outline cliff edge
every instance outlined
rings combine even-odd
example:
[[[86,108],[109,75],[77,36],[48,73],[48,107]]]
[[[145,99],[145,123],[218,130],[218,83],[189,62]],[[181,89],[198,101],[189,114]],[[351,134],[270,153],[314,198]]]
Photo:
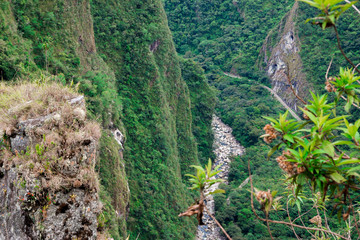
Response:
[[[71,89],[55,84],[32,84],[28,83],[10,86],[0,85],[0,209],[0,239],[74,239],[95,239],[102,234],[98,234],[98,216],[101,212],[102,206],[98,198],[99,184],[95,167],[98,142],[101,135],[100,128],[97,123],[86,120],[86,111],[84,98]]]

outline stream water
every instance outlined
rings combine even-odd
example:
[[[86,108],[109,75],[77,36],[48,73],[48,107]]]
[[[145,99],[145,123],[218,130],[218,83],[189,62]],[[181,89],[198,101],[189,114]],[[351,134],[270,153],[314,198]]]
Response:
[[[230,169],[231,157],[234,156],[238,156],[243,154],[245,150],[236,140],[232,134],[232,129],[221,121],[220,118],[214,115],[212,122],[212,127],[214,134],[214,139],[213,150],[216,156],[214,163],[215,166],[221,164],[220,169],[223,171],[214,177],[224,179],[227,184],[228,174]],[[206,224],[198,227],[197,234],[197,240],[220,240],[225,239],[221,235],[221,230],[212,219],[205,211],[203,218],[203,222]],[[215,210],[215,205],[214,200],[212,195],[208,195],[205,200],[206,207],[212,215],[216,217]],[[213,191],[219,187],[219,183],[215,183],[208,191],[209,192]]]

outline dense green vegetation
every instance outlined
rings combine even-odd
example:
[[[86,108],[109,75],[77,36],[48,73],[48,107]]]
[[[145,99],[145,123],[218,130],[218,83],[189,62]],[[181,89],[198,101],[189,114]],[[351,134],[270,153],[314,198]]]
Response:
[[[91,118],[99,121],[104,129],[100,143],[100,152],[97,168],[101,181],[100,196],[104,204],[104,211],[99,217],[101,228],[105,227],[114,239],[125,239],[130,233],[130,239],[192,239],[196,229],[196,220],[176,217],[193,201],[192,196],[183,181],[183,175],[191,164],[205,163],[208,158],[214,158],[212,151],[213,137],[210,126],[215,104],[217,113],[225,123],[233,128],[235,137],[248,149],[246,155],[235,159],[232,165],[226,194],[217,197],[217,216],[234,239],[264,239],[267,234],[266,225],[256,220],[250,210],[248,186],[240,190],[236,188],[248,177],[247,160],[251,158],[256,188],[282,190],[278,180],[281,173],[275,161],[266,161],[266,153],[269,148],[259,138],[267,121],[262,116],[274,116],[285,110],[261,85],[269,85],[269,81],[257,67],[263,61],[260,50],[268,35],[272,46],[277,43],[280,36],[277,32],[294,1],[226,0],[199,1],[183,0],[132,0],[126,1],[114,0],[70,1],[6,0],[0,2],[0,77],[2,81],[33,81],[37,79],[49,79],[66,84],[79,84],[78,89],[86,96],[88,112]],[[334,54],[334,63],[329,75],[337,74],[339,66],[347,66],[336,47],[336,39],[332,30],[317,31],[319,27],[304,23],[305,19],[315,14],[313,10],[301,4],[296,22],[301,44],[301,53],[305,74],[316,90],[323,89],[324,76],[332,54]],[[359,18],[354,11],[349,11],[339,22],[339,31],[344,49],[356,64],[359,60]],[[276,239],[291,239],[293,235],[290,230],[281,226],[272,226]],[[119,129],[126,137],[125,149],[121,149],[112,136],[113,129]],[[237,73],[241,78],[224,77],[223,72]],[[287,216],[281,213],[270,216],[275,219],[283,219]],[[297,215],[297,208],[291,205],[291,216]],[[305,231],[299,231],[299,236],[309,238]],[[332,227],[337,228],[336,221],[330,220]],[[311,202],[306,202],[303,208],[309,208]]]
[[[191,239],[195,230],[194,224],[189,219],[181,220],[177,217],[178,212],[190,202],[189,194],[181,180],[182,169],[198,161],[195,141],[191,131],[192,127],[190,103],[188,88],[181,78],[181,71],[166,22],[163,10],[158,7],[160,2],[129,1],[120,5],[115,1],[93,1],[94,26],[96,39],[99,51],[115,71],[117,87],[124,105],[123,120],[126,131],[125,161],[131,193],[130,198],[130,215],[127,221],[129,232],[134,239],[139,233],[141,238],[148,239]]]
[[[122,104],[116,91],[114,75],[104,61],[95,53],[94,36],[80,41],[85,33],[92,35],[92,22],[88,3],[83,4],[72,4],[65,1],[49,1],[45,4],[41,4],[37,1],[6,1],[1,3],[2,28],[0,32],[2,36],[1,45],[3,50],[0,56],[0,75],[3,80],[18,80],[32,81],[42,76],[54,75],[53,79],[64,84],[79,83],[79,90],[87,96],[88,112],[93,119],[98,119],[106,129],[110,126],[119,128],[123,130],[120,118],[122,108]],[[104,211],[100,218],[102,223],[116,239],[122,239],[126,234],[125,214],[123,209],[127,206],[127,199],[123,191],[127,187],[125,170],[120,168],[123,164],[123,160],[119,158],[118,151],[113,139],[109,138],[110,132],[105,131],[100,141],[100,146],[107,145],[114,147],[110,152],[104,148],[100,149],[99,167],[102,186],[100,195],[104,203]],[[116,216],[115,211],[122,212],[123,216]],[[81,18],[74,18],[75,14],[81,14]],[[119,188],[122,191],[116,192]],[[123,198],[120,202],[119,198]]]
[[[275,161],[266,161],[266,155],[269,148],[258,137],[265,133],[262,129],[267,122],[260,116],[274,116],[285,110],[258,84],[269,84],[268,80],[264,77],[258,67],[263,67],[262,62],[261,47],[265,41],[270,49],[281,39],[281,28],[285,23],[286,15],[293,5],[293,1],[221,1],[185,1],[165,0],[165,6],[169,20],[169,25],[174,34],[177,51],[186,58],[191,58],[201,63],[207,74],[209,82],[218,90],[217,94],[219,101],[216,109],[222,120],[233,128],[233,133],[243,146],[247,147],[245,155],[233,161],[229,178],[229,186],[223,186],[227,191],[225,195],[216,197],[217,217],[234,239],[264,239],[268,236],[266,225],[256,220],[251,211],[250,204],[249,185],[240,190],[238,186],[248,177],[247,160],[251,160],[254,177],[255,187],[264,190],[282,190],[283,186],[278,181],[282,174],[280,169]],[[306,19],[315,15],[315,11],[305,4],[300,4],[300,9],[297,14],[296,25],[300,40],[301,48],[300,53],[307,79],[313,85],[316,90],[324,91],[324,77],[332,55],[335,54],[330,76],[338,73],[339,66],[349,66],[343,58],[337,48],[336,37],[332,30],[318,31],[320,27],[309,24],[304,24]],[[341,18],[338,26],[342,44],[345,51],[354,62],[359,62],[358,24],[359,18],[357,13],[351,9]],[[282,226],[271,225],[275,239],[288,239],[295,238],[291,230]],[[222,75],[223,71],[237,73],[242,79],[231,79]],[[284,219],[288,217],[281,212],[270,217],[274,219]],[[296,206],[290,206],[291,217],[298,215]],[[331,219],[331,228],[335,230],[339,227],[336,220]],[[299,236],[308,239],[306,231],[299,230]],[[311,202],[305,202],[303,209],[311,209]],[[310,216],[317,215],[313,211]]]
[[[216,80],[214,85],[218,91],[219,102],[217,107],[217,111],[220,115],[223,121],[233,127],[233,134],[244,147],[249,147],[261,141],[258,137],[263,134],[263,128],[266,122],[267,121],[261,117],[264,115],[275,115],[276,113],[285,110],[282,106],[270,96],[270,92],[261,86],[261,82],[265,82],[267,78],[263,76],[257,76],[253,74],[247,77],[235,78],[224,76]]]
[[[277,27],[291,8],[294,2],[290,1],[254,1],[231,0],[221,1],[188,1],[166,0],[165,5],[169,21],[170,28],[173,32],[174,38],[178,52],[188,58],[193,58],[201,64],[207,73],[211,72],[228,71],[242,72],[253,68],[258,59],[259,54],[264,41],[271,31]],[[305,20],[311,16],[316,10],[310,8],[305,4],[300,4],[300,10],[296,19],[302,48],[300,53],[303,60],[305,70],[309,82],[319,84],[324,75],[332,54],[336,54],[334,70],[346,62],[337,51],[335,34],[330,29],[323,32],[317,31],[318,27],[304,24]],[[349,58],[359,59],[357,31],[359,18],[355,11],[349,13],[341,17],[339,28],[345,52],[350,52]],[[274,37],[272,44],[276,44],[277,36],[275,31],[270,36]],[[319,71],[319,67],[324,71]]]
[[[339,71],[339,67],[351,67],[341,54],[337,46],[336,36],[332,27],[321,32],[319,27],[309,24],[305,24],[305,20],[315,15],[316,15],[316,9],[310,8],[305,4],[300,4],[300,8],[298,22],[299,35],[301,40],[301,51],[300,53],[303,60],[304,68],[308,81],[314,84],[319,90],[324,88],[325,80],[325,74],[332,57],[334,57],[333,64],[330,70],[329,76],[337,75]],[[360,62],[359,37],[360,30],[359,26],[360,20],[359,15],[353,9],[349,9],[345,14],[341,16],[338,22],[338,28],[343,49],[350,59],[356,63]],[[360,4],[356,2],[356,6],[359,8]]]
[[[212,151],[212,147],[214,136],[210,126],[216,102],[216,99],[214,90],[210,88],[205,77],[203,69],[197,64],[193,60],[187,59],[181,59],[180,64],[182,72],[182,77],[186,82],[190,91],[191,105],[193,124],[193,133],[197,141],[198,145],[198,156],[201,163],[206,163],[209,158],[214,159],[215,157]]]
[[[173,31],[174,39],[178,52],[186,57],[193,57],[196,61],[200,63],[207,73],[215,73],[221,71],[242,71],[247,70],[252,67],[255,63],[259,54],[259,50],[263,42],[269,31],[277,25],[284,15],[291,7],[293,2],[285,0],[277,1],[274,0],[265,2],[258,0],[253,1],[239,0],[229,0],[195,1],[187,0],[183,1],[179,0],[165,0],[165,6],[168,16],[170,29]]]
[[[280,104],[272,99],[269,92],[255,81],[262,79],[258,76],[249,76],[249,78],[244,77],[240,79],[224,76],[214,83],[219,92],[219,102],[217,107],[217,111],[220,115],[223,121],[233,127],[233,135],[239,140],[242,145],[246,147],[246,152],[244,156],[235,158],[231,165],[229,176],[229,186],[222,186],[226,191],[225,195],[215,197],[217,218],[223,225],[233,239],[267,239],[268,235],[266,225],[256,219],[251,210],[250,203],[249,184],[242,189],[238,189],[239,185],[248,178],[247,162],[250,158],[254,172],[254,176],[255,187],[261,189],[282,190],[283,186],[278,184],[278,179],[282,174],[275,161],[267,161],[266,157],[269,147],[258,137],[264,133],[263,128],[267,122],[262,116],[276,116],[278,112],[286,110]],[[271,228],[278,234],[273,237],[284,237],[278,239],[290,239],[294,236],[292,232],[281,226]],[[263,77],[263,82],[267,79]]]
[[[179,59],[175,51],[164,11],[160,1],[104,1],[100,0],[88,1],[7,1],[0,2],[0,79],[10,81],[23,80],[32,81],[34,76],[43,75],[65,84],[79,84],[78,89],[86,96],[89,115],[100,122],[104,128],[100,144],[100,156],[97,167],[102,185],[100,195],[104,205],[104,211],[99,217],[99,227],[107,229],[114,239],[125,239],[129,234],[131,239],[178,239],[192,239],[196,230],[195,222],[190,219],[180,219],[176,216],[189,205],[193,200],[182,179],[184,169],[193,164],[212,156],[211,149],[213,138],[210,125],[215,103],[213,92],[207,84],[202,70],[193,62]],[[124,151],[114,140],[111,133],[112,129],[119,129],[125,136],[126,141]],[[130,196],[126,186],[128,181],[130,189]]]

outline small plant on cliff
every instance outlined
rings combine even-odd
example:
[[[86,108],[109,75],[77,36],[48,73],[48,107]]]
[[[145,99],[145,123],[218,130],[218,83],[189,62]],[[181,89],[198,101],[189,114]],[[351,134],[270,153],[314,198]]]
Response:
[[[217,165],[212,171],[212,162],[209,158],[208,164],[204,167],[192,165],[190,166],[196,169],[196,175],[186,174],[189,178],[189,182],[192,183],[192,187],[189,189],[195,190],[199,190],[200,196],[200,200],[196,202],[192,205],[184,212],[178,215],[179,217],[186,216],[190,217],[196,214],[199,225],[204,225],[202,220],[204,209],[222,230],[227,237],[231,240],[230,236],[226,232],[221,225],[215,218],[208,210],[205,205],[204,201],[207,195],[210,195],[218,193],[225,193],[224,189],[217,189],[209,192],[209,188],[216,183],[220,183],[224,181],[223,179],[216,179],[214,177],[223,170],[219,170],[222,165]]]
[[[193,183],[193,185],[190,189],[194,190],[198,189],[202,195],[203,193],[204,195],[204,190],[208,189],[210,187],[214,184],[219,182],[223,182],[225,180],[219,179],[210,179],[215,176],[223,170],[219,170],[220,166],[222,165],[217,165],[212,171],[212,163],[210,159],[209,160],[207,165],[205,165],[205,169],[200,166],[190,165],[197,170],[197,172],[196,176],[189,174],[184,175],[190,177],[189,182]],[[218,189],[214,191],[209,193],[209,194],[222,193],[225,191],[221,189]]]
[[[35,148],[36,150],[36,152],[39,157],[43,156],[44,152],[45,152],[45,149],[44,145],[36,144]]]

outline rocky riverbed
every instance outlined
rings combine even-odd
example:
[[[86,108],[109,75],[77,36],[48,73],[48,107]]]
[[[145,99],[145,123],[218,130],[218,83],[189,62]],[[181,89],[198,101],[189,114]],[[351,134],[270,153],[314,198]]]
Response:
[[[232,129],[221,121],[220,118],[214,115],[212,122],[212,127],[214,134],[214,141],[213,150],[216,156],[215,160],[214,165],[221,165],[222,172],[214,177],[219,178],[226,180],[227,182],[228,174],[230,169],[231,157],[234,156],[242,155],[245,150],[236,140],[232,134]],[[225,239],[221,235],[221,230],[206,212],[203,217],[203,222],[206,224],[198,227],[197,234],[197,240],[220,240]],[[205,200],[207,209],[209,209],[210,213],[215,217],[215,205],[214,200],[212,195],[208,195]],[[219,183],[212,186],[208,191],[212,191],[218,188]]]

